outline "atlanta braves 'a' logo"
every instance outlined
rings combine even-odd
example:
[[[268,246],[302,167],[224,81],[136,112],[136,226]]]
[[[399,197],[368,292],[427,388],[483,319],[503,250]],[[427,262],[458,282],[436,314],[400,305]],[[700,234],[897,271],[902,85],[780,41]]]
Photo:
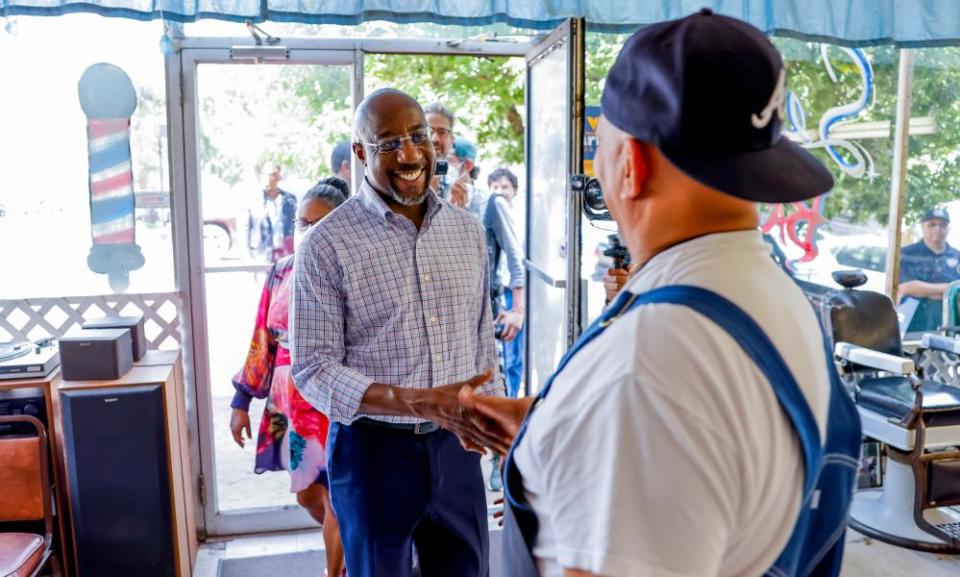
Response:
[[[763,110],[758,114],[751,115],[751,122],[754,127],[758,129],[763,129],[771,122],[774,111],[782,122],[786,116],[786,91],[785,87],[786,77],[786,72],[784,68],[781,69],[778,80],[769,101]]]

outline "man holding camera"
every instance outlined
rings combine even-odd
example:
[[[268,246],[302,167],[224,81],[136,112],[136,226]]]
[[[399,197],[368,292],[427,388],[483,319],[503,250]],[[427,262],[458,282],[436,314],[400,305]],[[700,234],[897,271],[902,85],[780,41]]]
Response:
[[[435,170],[435,155],[422,109],[416,101],[402,92],[385,88],[369,95],[356,110],[353,151],[366,170],[358,193],[310,230],[297,250],[292,304],[293,378],[302,395],[331,420],[327,449],[331,497],[340,525],[348,571],[352,577],[410,576],[412,543],[416,545],[422,576],[487,576],[488,542],[485,495],[478,453],[463,449],[483,441],[482,433],[469,428],[456,394],[464,385],[484,395],[503,394],[490,380],[495,363],[488,258],[484,230],[465,212],[454,208],[428,187]]]
[[[835,575],[839,572],[847,510],[856,474],[861,432],[854,405],[838,381],[815,314],[801,290],[773,262],[757,228],[756,202],[792,202],[821,195],[832,187],[832,177],[814,157],[781,136],[786,74],[779,53],[762,32],[745,23],[704,10],[686,18],[644,27],[627,41],[606,78],[595,165],[606,203],[636,268],[622,291],[573,346],[535,400],[483,399],[465,388],[460,397],[480,428],[514,441],[505,468],[504,574],[513,577],[629,576],[635,575],[695,577],[793,575],[815,563],[816,574]]]

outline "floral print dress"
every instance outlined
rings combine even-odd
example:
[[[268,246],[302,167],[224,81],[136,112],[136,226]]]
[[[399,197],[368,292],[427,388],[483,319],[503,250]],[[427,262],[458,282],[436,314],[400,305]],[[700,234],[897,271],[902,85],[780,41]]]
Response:
[[[256,449],[255,472],[286,470],[290,472],[291,492],[299,492],[314,483],[320,483],[328,487],[324,451],[329,423],[327,418],[306,401],[295,387],[290,374],[290,356],[288,344],[288,315],[290,288],[293,281],[293,255],[280,259],[273,267],[265,283],[258,309],[254,333],[244,367],[232,378],[236,393],[231,404],[233,408],[248,410],[251,398],[266,398],[267,402],[260,424]]]

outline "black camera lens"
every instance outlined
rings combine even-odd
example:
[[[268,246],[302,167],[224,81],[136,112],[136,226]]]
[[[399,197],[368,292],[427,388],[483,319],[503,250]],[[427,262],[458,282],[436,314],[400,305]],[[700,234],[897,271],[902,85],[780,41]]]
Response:
[[[582,201],[582,209],[589,220],[611,220],[611,218],[604,201],[601,187],[599,182],[596,178],[585,175],[579,174],[573,176],[571,182],[573,189],[580,193]]]

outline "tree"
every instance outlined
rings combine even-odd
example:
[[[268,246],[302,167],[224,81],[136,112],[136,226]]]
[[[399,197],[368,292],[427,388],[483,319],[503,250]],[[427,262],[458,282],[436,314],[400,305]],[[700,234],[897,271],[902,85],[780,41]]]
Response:
[[[524,159],[524,124],[522,111],[524,103],[524,65],[522,59],[502,57],[397,55],[367,55],[365,71],[368,79],[367,91],[386,86],[400,89],[410,94],[424,105],[434,101],[440,101],[457,115],[456,133],[472,135],[486,157],[506,164],[522,164]]]
[[[511,164],[524,162],[524,64],[521,58],[367,54],[365,70],[368,91],[388,85],[408,92],[424,104],[438,99],[458,114],[458,131],[476,139],[485,158]],[[959,198],[956,191],[960,190],[960,48],[934,48],[917,51],[917,65],[914,76],[912,117],[933,117],[935,134],[917,135],[910,138],[905,212],[908,222],[915,222],[926,208]],[[865,48],[874,72],[874,98],[866,110],[840,124],[884,121],[889,128],[886,137],[856,140],[874,161],[873,175],[857,179],[842,171],[822,148],[811,151],[834,173],[836,184],[825,205],[825,217],[861,224],[884,223],[888,220],[897,91],[899,51],[891,46]],[[783,53],[788,70],[788,86],[803,106],[809,129],[816,130],[820,118],[832,107],[855,101],[862,89],[858,68],[837,48],[827,51],[839,82],[832,82],[824,65],[819,44],[779,38],[774,41]],[[348,135],[349,118],[343,116],[349,83],[322,70],[310,71],[294,70],[286,78],[299,106],[305,106],[317,129],[317,143],[330,144]],[[586,39],[585,104],[599,106],[605,78],[627,36],[588,32]],[[336,128],[330,126],[330,118],[336,118]]]

